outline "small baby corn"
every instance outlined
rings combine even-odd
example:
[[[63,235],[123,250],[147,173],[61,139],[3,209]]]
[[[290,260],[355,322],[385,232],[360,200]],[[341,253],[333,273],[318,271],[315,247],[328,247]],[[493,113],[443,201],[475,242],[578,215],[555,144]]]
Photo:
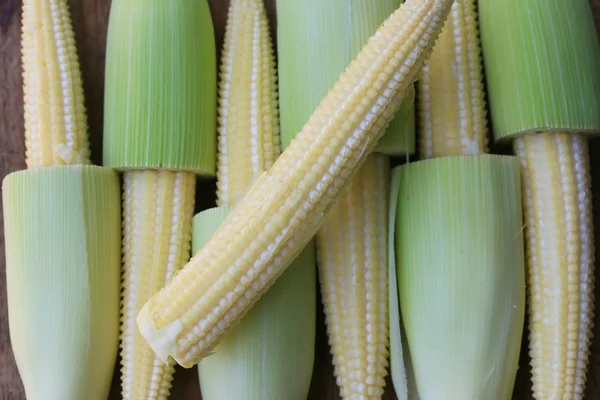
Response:
[[[567,133],[543,133],[536,135],[527,135],[515,139],[515,151],[521,160],[523,172],[524,202],[530,284],[530,354],[532,358],[533,387],[536,399],[559,398],[583,399],[594,312],[594,242],[591,197],[591,180],[589,166],[587,138],[581,134]]]
[[[135,320],[143,304],[163,287],[189,259],[197,174],[208,176],[214,175],[215,164],[214,131],[215,127],[216,89],[215,47],[211,17],[207,1],[183,0],[175,2],[149,2],[142,0],[113,0],[111,7],[107,45],[104,154],[105,164],[124,172],[123,221],[123,270],[121,316],[121,386],[123,399],[165,399],[169,396],[175,363],[162,364],[139,333]]]
[[[86,119],[81,76],[69,10],[65,0],[24,0],[22,8],[22,51],[24,94],[24,109],[27,167],[32,168],[56,165],[68,165],[89,164],[89,150]]]
[[[174,364],[165,365],[158,360],[139,334],[135,322],[137,313],[146,300],[161,289],[182,266],[189,260],[191,240],[191,229],[194,207],[196,178],[194,173],[165,171],[145,170],[124,173],[123,214],[123,268],[121,322],[121,371],[122,395],[124,399],[166,399],[169,394],[174,371]]]
[[[242,197],[253,180],[271,167],[280,153],[280,143],[275,59],[266,12],[262,0],[232,0],[229,6],[222,56],[219,89],[217,179],[217,207],[202,211],[194,217],[192,253],[199,251],[224,221],[229,212]],[[243,399],[248,400],[305,400],[308,394],[313,369],[316,311],[316,273],[314,247],[309,245],[289,267],[239,324],[224,336],[215,349],[215,354],[201,361],[197,367],[203,400]]]
[[[387,293],[388,283],[387,205],[389,178],[389,158],[384,155],[372,152],[328,213],[328,218],[317,235],[319,276],[329,338],[337,381],[342,399],[380,399],[383,394],[387,375],[389,336]]]
[[[594,315],[594,238],[592,216],[590,168],[588,156],[587,135],[600,133],[600,45],[588,0],[574,0],[567,2],[506,0],[502,5],[492,0],[479,0],[483,50],[495,140],[513,140],[514,149],[521,161],[528,275],[529,343],[532,371],[533,394],[536,399],[583,399]]]
[[[76,47],[66,0],[24,0],[22,8],[22,53],[26,158],[27,170],[11,173],[3,180],[2,189],[6,252],[6,269],[9,324],[12,348],[27,398],[31,400],[50,400],[107,399],[118,349],[118,316],[120,249],[120,191],[118,174],[110,169],[90,165],[90,159],[82,83]]]
[[[269,170],[261,174],[211,239],[171,281],[145,304],[138,316],[139,330],[161,360],[167,363],[169,356],[182,366],[189,368],[209,354],[224,334],[245,315],[295,258],[321,226],[326,214],[341,190],[362,164],[381,136],[428,56],[452,4],[453,0],[408,0],[382,25],[318,107],[302,130]]]
[[[418,93],[417,106],[420,129],[419,136],[419,146],[421,159],[445,156],[478,154],[487,153],[486,112],[485,108],[483,78],[475,0],[464,0],[454,2],[449,16],[428,62],[423,68],[417,87]]]
[[[390,281],[390,291],[398,294],[406,336],[406,371],[410,371],[407,388],[410,399],[435,400],[448,396],[463,400],[507,400],[511,398],[518,365],[525,311],[524,266],[519,162],[516,158],[484,155],[488,150],[482,67],[475,0],[463,0],[454,2],[445,26],[417,85],[418,95],[419,136],[421,158],[427,160],[398,167],[393,174],[395,179],[392,193],[397,192],[398,210],[392,210],[392,215],[398,212],[393,248],[397,261],[398,291],[395,280]],[[398,392],[404,389],[396,371],[398,351],[392,345],[392,374]],[[399,343],[400,317],[391,317],[391,343]],[[485,219],[470,221],[471,215],[486,215]],[[399,304],[390,304],[391,315],[399,315],[392,309]]]
[[[254,178],[271,167],[280,153],[280,145],[277,92],[277,78],[273,50],[266,13],[262,0],[232,0],[229,7],[220,73],[218,131],[217,183],[217,205],[230,207],[239,201]]]

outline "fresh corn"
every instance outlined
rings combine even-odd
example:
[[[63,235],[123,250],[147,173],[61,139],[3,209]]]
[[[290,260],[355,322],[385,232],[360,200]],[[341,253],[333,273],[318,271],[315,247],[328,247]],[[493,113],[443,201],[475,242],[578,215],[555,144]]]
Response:
[[[502,4],[489,0],[479,0],[484,59],[495,140],[514,140],[514,148],[522,163],[529,289],[529,343],[534,397],[538,399],[583,399],[593,322],[594,245],[588,151],[586,134],[600,133],[600,46],[588,0],[574,0],[569,2],[508,0]]]
[[[164,363],[171,357],[182,366],[189,368],[211,353],[218,342],[252,307],[302,250],[322,225],[324,217],[342,189],[370,153],[392,118],[428,56],[452,4],[452,0],[407,0],[379,29],[318,107],[302,130],[269,170],[259,176],[211,239],[173,279],[144,305],[138,316],[139,331]]]
[[[390,306],[392,352],[392,375],[396,389],[411,398],[426,400],[443,398],[450,392],[453,398],[480,400],[510,399],[517,371],[525,309],[523,238],[521,234],[521,200],[519,166],[517,158],[499,158],[480,155],[488,152],[482,67],[475,0],[454,2],[445,26],[417,85],[421,157],[440,159],[399,168],[395,174],[398,207],[397,232],[391,263],[397,263],[398,286],[392,279],[389,290],[397,293],[406,334],[406,344],[401,343],[400,315],[396,298]],[[487,216],[488,221],[469,218],[469,213]],[[436,243],[435,255],[424,249],[431,243]],[[411,225],[416,225],[414,235],[410,234]],[[406,377],[398,376],[406,370]],[[450,317],[439,319],[445,313]],[[421,184],[423,189],[412,188]]]
[[[335,83],[339,76],[360,51],[384,20],[401,5],[402,0],[309,0],[299,1],[277,0],[278,65],[280,80],[282,144],[285,149]],[[403,155],[415,153],[414,87],[410,91],[384,134],[380,139],[374,151],[391,155]]]
[[[329,212],[328,219],[317,235],[319,276],[328,332],[333,358],[334,370],[342,399],[379,399],[383,395],[388,362],[388,339],[389,335],[387,293],[388,281],[387,250],[387,230],[389,161],[387,156],[375,153],[370,155]]]
[[[435,158],[398,167],[392,171],[390,226],[390,238],[395,244],[395,253],[391,253],[391,268],[397,267],[398,296],[408,345],[405,349],[410,356],[415,385],[409,393],[393,379],[399,399],[418,398],[423,400],[452,398],[468,400],[511,400],[517,370],[525,311],[525,265],[522,226],[520,167],[517,157],[488,155]],[[484,214],[488,219],[472,217]]]
[[[421,76],[417,84],[418,96],[417,111],[419,119],[419,150],[422,159],[444,156],[465,155],[487,153],[486,111],[485,106],[482,67],[475,0],[461,0],[454,3],[447,21],[428,63],[423,67]]]
[[[6,249],[9,323],[12,346],[28,400],[103,400],[108,396],[118,349],[119,268],[120,260],[120,190],[118,175],[109,169],[95,166],[57,166],[40,168],[12,173],[3,182],[3,196]]]
[[[530,324],[531,334],[530,353],[533,360],[533,388],[538,399],[555,398],[557,394],[569,398],[583,398],[593,317],[594,255],[589,163],[586,137],[578,134],[559,133],[547,134],[527,135],[515,140],[515,149],[522,162],[524,179],[528,258],[530,281],[531,311]]]
[[[79,62],[71,23],[71,19],[66,0],[24,0],[22,8],[22,60],[23,66],[26,163],[28,168],[33,168],[57,165],[66,165],[89,164],[89,150],[86,115]]]
[[[142,305],[164,285],[189,260],[195,195],[196,175],[213,176],[215,171],[215,150],[214,143],[216,89],[215,46],[212,22],[207,0],[170,2],[137,0],[114,0],[111,6],[107,44],[104,155],[104,164],[124,171],[123,223],[123,269],[121,323],[121,386],[123,399],[165,399],[169,396],[175,363],[162,364],[139,333],[135,320]]]
[[[314,244],[309,244],[275,284],[240,323],[226,335],[215,349],[215,354],[201,361],[198,369],[203,400],[281,400],[305,400],[308,395],[313,367],[316,312],[316,274]],[[271,167],[280,153],[276,70],[266,11],[261,0],[233,0],[229,6],[221,68],[220,85],[217,172],[217,203],[221,206],[201,212],[194,218],[193,253],[201,249],[222,223],[233,206],[242,198],[248,187],[261,173]]]
[[[125,172],[124,178],[123,225],[123,268],[121,334],[122,395],[124,399],[166,399],[169,395],[174,369],[173,364],[165,365],[157,360],[152,351],[140,336],[135,323],[136,314],[146,300],[161,289],[177,270],[189,260],[191,235],[191,223],[194,209],[195,177],[194,173],[149,170],[145,171]]]
[[[12,347],[27,398],[31,400],[54,400],[105,399],[108,395],[118,348],[118,304],[120,241],[120,195],[118,175],[110,169],[83,164],[90,164],[85,110],[81,77],[68,8],[65,0],[25,0],[23,4],[22,27],[22,48],[26,158],[28,170],[11,173],[3,181],[3,208],[5,227],[7,286],[9,321]]]
[[[233,206],[245,192],[252,180],[261,173],[271,167],[280,153],[280,143],[277,92],[277,79],[273,49],[266,13],[262,0],[232,0],[229,7],[221,64],[219,92],[218,129],[217,190],[217,205],[222,206]]]

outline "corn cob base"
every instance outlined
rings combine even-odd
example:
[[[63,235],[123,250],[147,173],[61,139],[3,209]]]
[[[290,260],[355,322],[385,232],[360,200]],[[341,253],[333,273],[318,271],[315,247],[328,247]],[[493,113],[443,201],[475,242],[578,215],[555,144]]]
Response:
[[[530,349],[534,398],[539,399],[583,399],[593,322],[594,290],[594,246],[591,198],[591,181],[589,167],[587,139],[583,135],[567,133],[545,133],[537,135],[527,135],[515,140],[515,151],[520,157],[523,169],[529,289]]]
[[[175,272],[188,261],[190,254],[192,221],[195,196],[195,174],[191,172],[148,171],[127,172],[124,175],[123,224],[124,237],[123,246],[122,318],[121,322],[122,394],[124,399],[165,399],[169,396],[174,369],[174,363],[163,364],[154,354],[139,333],[135,322],[137,314],[145,302],[168,282]]]
[[[383,394],[387,372],[388,342],[389,335],[387,293],[387,250],[387,209],[389,166],[388,156],[371,154],[332,208],[325,223],[317,236],[317,254],[320,284],[335,374],[342,399],[380,399]]]

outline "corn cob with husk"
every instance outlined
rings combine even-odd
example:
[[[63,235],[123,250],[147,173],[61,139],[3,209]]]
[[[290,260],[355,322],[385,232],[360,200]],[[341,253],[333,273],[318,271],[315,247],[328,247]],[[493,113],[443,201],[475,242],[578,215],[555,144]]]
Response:
[[[511,399],[517,370],[525,312],[524,265],[519,164],[517,158],[483,155],[488,151],[482,67],[475,0],[454,2],[445,26],[417,85],[417,109],[421,158],[429,160],[397,168],[394,172],[394,187],[397,205],[392,211],[391,225],[396,223],[395,252],[393,263],[397,263],[397,280],[390,280],[390,291],[397,292],[406,336],[406,370],[410,371],[408,386],[397,373],[404,367],[397,364],[398,354],[392,355],[392,374],[396,389],[421,400],[440,399],[451,393],[453,397],[468,400]],[[399,352],[400,315],[397,310],[398,302],[393,300],[391,316],[393,352]],[[473,219],[471,213],[489,219]],[[436,244],[433,251],[427,247],[431,242]]]
[[[217,207],[203,211],[194,217],[192,253],[197,252],[210,238],[225,219],[231,209],[242,197],[253,180],[273,165],[280,152],[277,88],[275,61],[266,12],[262,0],[233,0],[229,6],[222,57],[219,89],[217,177]],[[307,398],[312,372],[314,352],[316,309],[314,246],[309,245],[239,324],[227,334],[215,349],[215,354],[201,361],[198,368],[203,400],[277,400],[282,399],[303,400]]]
[[[27,398],[31,400],[56,400],[107,399],[118,349],[118,318],[120,247],[120,192],[118,175],[110,169],[90,165],[88,139],[81,75],[68,6],[64,0],[25,0],[23,4],[22,25],[22,63],[23,67],[26,161],[28,170],[11,173],[3,181],[3,197],[6,247],[6,265],[9,323],[12,346]]]
[[[154,354],[139,333],[135,320],[143,304],[163,287],[189,259],[195,195],[196,175],[215,176],[216,77],[214,33],[207,1],[184,0],[176,2],[134,0],[114,0],[111,6],[108,32],[106,69],[104,163],[124,172],[123,225],[123,265],[121,323],[121,386],[123,399],[165,399],[169,396],[174,370],[174,362],[163,364]]]
[[[392,119],[430,52],[453,1],[449,0],[408,0],[382,25],[316,109],[302,130],[268,170],[260,174],[214,235],[178,274],[157,294],[144,305],[138,316],[139,330],[158,356],[166,362],[170,356],[183,367],[190,367],[211,353],[220,340],[253,306],[298,255],[320,228],[329,209],[342,189],[364,162]]]
[[[540,399],[581,399],[584,392],[593,321],[594,255],[591,196],[587,135],[600,133],[600,47],[588,0],[574,0],[569,2],[511,0],[500,3],[490,0],[479,0],[484,57],[495,141],[513,140],[514,149],[522,164],[528,283],[530,350],[534,398]]]
[[[336,379],[342,398],[382,398],[387,373],[389,334],[387,298],[387,212],[389,161],[387,155],[371,154],[329,213],[326,221],[316,237],[318,249],[319,279]],[[361,0],[346,0],[322,1],[310,0],[302,2],[281,1],[277,2],[279,56],[282,114],[282,134],[284,143],[289,143],[345,68],[380,25],[400,4],[399,0],[379,0],[372,2]],[[414,97],[409,95],[374,151],[404,156],[414,151]]]
[[[278,65],[280,82],[282,144],[285,149],[335,83],[339,76],[355,57],[384,20],[401,5],[402,0],[307,0],[300,2],[295,1],[277,0]],[[389,155],[403,156],[415,152],[414,88],[411,88],[399,111],[373,151]]]

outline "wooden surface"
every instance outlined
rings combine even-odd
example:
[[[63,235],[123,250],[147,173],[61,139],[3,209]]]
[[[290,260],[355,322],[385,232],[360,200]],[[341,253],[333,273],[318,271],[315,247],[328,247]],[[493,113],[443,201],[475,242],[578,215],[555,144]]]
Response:
[[[0,179],[11,172],[25,168],[24,157],[22,87],[20,56],[20,21],[21,7],[20,0],[0,0]],[[102,129],[104,62],[107,22],[110,5],[110,0],[69,0],[83,75],[85,95],[89,118],[92,158],[94,163],[100,164],[102,157]],[[14,360],[10,345],[6,304],[6,285],[5,276],[3,222],[0,213],[0,400],[16,400],[25,399],[23,388]],[[338,399],[323,323],[323,314],[318,316],[315,364],[309,400],[331,400]],[[201,398],[195,369],[185,370],[178,368],[171,398],[178,400],[196,400]],[[596,329],[588,380],[586,400],[600,399],[600,322]],[[600,234],[600,225],[600,139],[591,142],[591,156],[594,191],[597,195],[594,199],[595,224]],[[528,357],[524,347],[521,358],[521,368],[517,378],[514,399],[531,399],[528,363]],[[213,15],[217,43],[221,45],[228,0],[210,0]],[[272,32],[275,33],[275,0],[266,0],[272,25]],[[591,0],[597,24],[600,31],[600,0]],[[212,197],[198,197],[197,210],[211,206]],[[120,399],[118,376],[114,377],[111,399]],[[207,183],[205,188],[199,187],[199,195],[213,192],[211,183]],[[395,399],[390,382],[384,399]],[[600,296],[596,296],[596,309],[600,311]],[[600,267],[595,274],[600,277]]]

